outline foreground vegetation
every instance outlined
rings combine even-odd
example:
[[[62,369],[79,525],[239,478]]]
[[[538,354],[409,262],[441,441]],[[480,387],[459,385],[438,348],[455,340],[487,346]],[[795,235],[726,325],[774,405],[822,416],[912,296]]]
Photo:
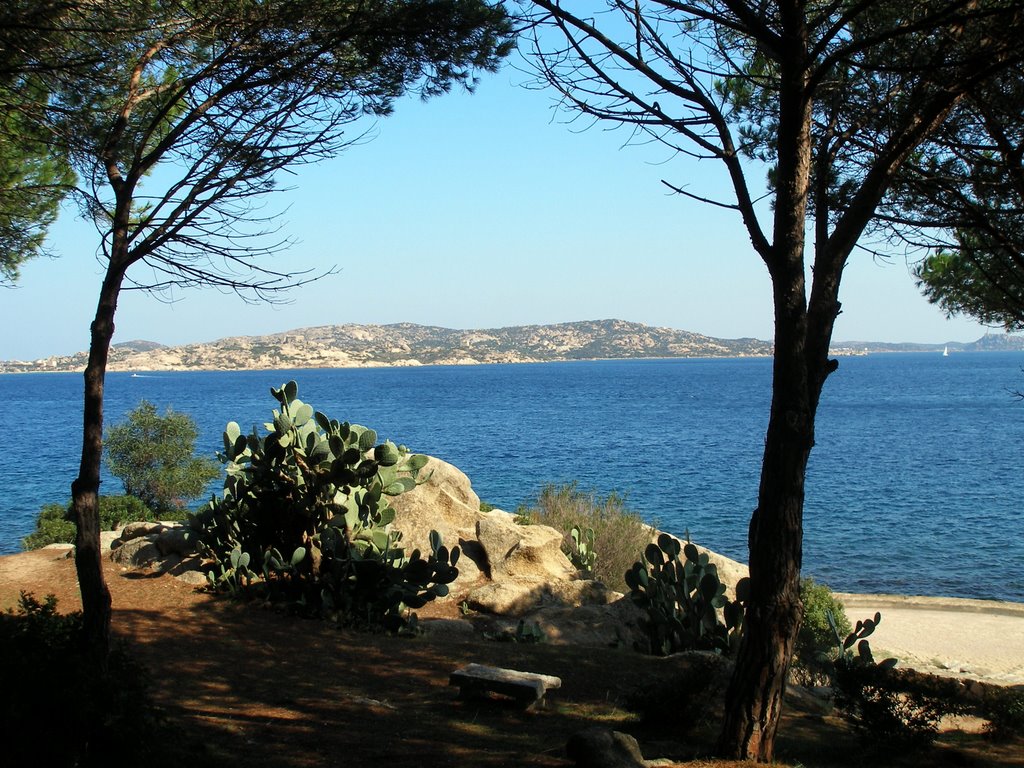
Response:
[[[170,765],[157,760],[150,748],[161,741],[162,722],[149,695],[149,675],[123,646],[113,647],[105,670],[91,663],[83,649],[81,613],[60,614],[52,594],[42,602],[23,592],[17,610],[0,615],[0,677],[7,693],[0,701],[0,718],[8,735],[2,748],[9,765],[75,766],[147,764]]]
[[[37,516],[35,530],[21,541],[23,550],[36,549],[50,544],[74,542],[76,530],[73,513],[70,504],[55,504],[44,505]],[[130,522],[158,520],[158,515],[138,499],[128,495],[100,496],[98,505],[100,525],[100,530],[114,530]]]
[[[431,552],[406,551],[391,524],[396,514],[388,499],[415,488],[427,459],[389,441],[378,443],[375,430],[332,419],[299,399],[295,380],[270,390],[278,405],[266,426],[268,433],[243,435],[235,421],[228,424],[223,436],[226,477],[224,492],[191,519],[203,551],[215,564],[208,576],[212,589],[235,594],[245,593],[301,614],[399,631],[411,621],[410,611],[448,593],[448,585],[458,577],[459,547],[447,548],[434,531],[430,537]]]

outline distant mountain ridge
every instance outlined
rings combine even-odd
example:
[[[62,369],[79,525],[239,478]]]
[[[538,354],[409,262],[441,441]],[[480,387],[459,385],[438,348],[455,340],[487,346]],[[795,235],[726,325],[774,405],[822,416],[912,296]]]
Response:
[[[109,371],[227,370],[441,365],[542,362],[597,359],[770,356],[772,343],[752,338],[724,339],[678,330],[611,319],[488,329],[460,330],[406,323],[383,325],[346,324],[303,328],[269,335],[229,337],[210,342],[172,346],[138,340],[114,344],[110,352]],[[51,357],[42,360],[0,362],[0,372],[81,371],[86,366],[87,352]],[[854,342],[834,345],[834,354],[862,354],[873,351],[940,351],[944,345],[904,345]],[[968,351],[972,349],[1024,349],[1023,337],[988,334],[975,343],[948,345],[951,351]]]

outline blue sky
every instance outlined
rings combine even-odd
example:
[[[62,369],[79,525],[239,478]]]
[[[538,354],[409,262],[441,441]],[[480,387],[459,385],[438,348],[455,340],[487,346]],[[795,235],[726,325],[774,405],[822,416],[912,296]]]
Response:
[[[294,190],[268,197],[270,209],[286,209],[281,222],[296,244],[270,264],[276,268],[325,270],[336,265],[340,273],[290,293],[290,303],[278,306],[251,305],[213,290],[183,292],[170,303],[142,293],[126,293],[119,304],[115,342],[142,339],[175,344],[329,324],[411,322],[457,328],[491,327],[616,318],[730,338],[746,336],[771,339],[773,326],[769,279],[736,215],[670,194],[662,178],[707,196],[725,188],[718,165],[674,158],[657,146],[625,146],[627,133],[568,123],[547,92],[521,88],[528,76],[508,68],[483,79],[475,95],[455,93],[424,103],[412,97],[399,103],[394,115],[371,126],[373,137],[331,160],[281,179]],[[52,230],[52,248],[60,257],[27,263],[17,289],[0,291],[0,359],[30,359],[85,350],[101,277],[95,230],[68,211]],[[943,342],[978,338],[986,329],[970,320],[950,320],[918,294],[903,257],[881,264],[858,252],[845,272],[835,340]]]

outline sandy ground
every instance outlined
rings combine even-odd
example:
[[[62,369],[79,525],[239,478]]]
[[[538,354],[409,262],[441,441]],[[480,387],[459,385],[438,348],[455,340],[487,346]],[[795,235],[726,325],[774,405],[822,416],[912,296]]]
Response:
[[[872,617],[877,610],[883,617],[870,641],[876,659],[892,656],[899,660],[899,666],[940,674],[981,679],[1003,684],[1024,685],[1024,604],[968,599],[874,595],[839,594],[851,623]]]

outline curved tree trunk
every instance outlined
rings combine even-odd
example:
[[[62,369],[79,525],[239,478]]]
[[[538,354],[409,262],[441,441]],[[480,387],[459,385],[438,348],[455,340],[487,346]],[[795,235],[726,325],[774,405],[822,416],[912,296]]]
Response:
[[[83,607],[84,641],[90,654],[101,668],[106,669],[110,641],[111,597],[103,576],[100,544],[98,504],[103,443],[103,405],[105,376],[110,346],[114,331],[114,316],[124,271],[113,268],[113,260],[104,279],[95,317],[92,325],[89,357],[84,376],[83,442],[79,474],[72,484],[72,504],[77,526],[75,560]]]

